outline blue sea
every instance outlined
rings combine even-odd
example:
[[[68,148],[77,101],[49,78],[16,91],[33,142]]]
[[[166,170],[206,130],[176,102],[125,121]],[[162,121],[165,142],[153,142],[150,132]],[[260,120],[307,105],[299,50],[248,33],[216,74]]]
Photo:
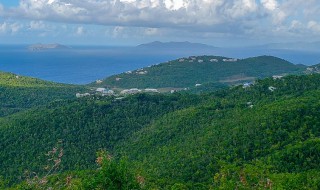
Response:
[[[132,48],[122,47],[76,47],[71,49],[61,50],[53,50],[31,51],[27,49],[27,46],[23,45],[19,46],[0,46],[0,70],[3,71],[15,73],[20,75],[29,76],[51,81],[73,84],[86,84],[96,80],[105,78],[111,75],[144,67],[177,58],[177,56],[170,54],[166,55],[150,52],[132,51]]]
[[[133,47],[72,47],[71,49],[59,50],[53,50],[31,51],[27,49],[27,45],[2,45],[0,48],[0,70],[26,76],[34,77],[50,81],[73,84],[87,84],[99,79],[103,79],[111,75],[133,70],[144,67],[164,62],[186,56],[195,55],[220,55],[229,57],[242,58],[261,55],[274,55],[288,60],[296,64],[300,64],[310,65],[320,63],[320,54],[316,52],[302,52],[253,49],[230,49],[222,48],[198,50],[180,50],[178,51],[172,50],[141,49]]]

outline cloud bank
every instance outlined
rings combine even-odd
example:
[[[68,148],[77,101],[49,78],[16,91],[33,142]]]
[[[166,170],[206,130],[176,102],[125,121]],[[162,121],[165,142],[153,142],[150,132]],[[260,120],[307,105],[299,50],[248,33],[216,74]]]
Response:
[[[145,28],[145,34],[148,35],[158,34],[161,29],[187,31],[207,36],[211,34],[240,35],[252,36],[267,35],[271,36],[275,35],[292,36],[311,34],[315,37],[319,37],[317,33],[320,29],[320,3],[316,0],[296,0],[292,1],[286,0],[85,0],[21,0],[18,7],[10,8],[5,8],[0,3],[0,16],[11,19],[27,19],[37,21],[48,21],[60,23],[78,24],[82,25],[75,31],[79,35],[85,34],[86,30],[81,26],[89,24],[94,25],[111,26],[115,27],[116,33],[122,32],[123,27],[140,27]],[[32,27],[41,27],[34,24]]]

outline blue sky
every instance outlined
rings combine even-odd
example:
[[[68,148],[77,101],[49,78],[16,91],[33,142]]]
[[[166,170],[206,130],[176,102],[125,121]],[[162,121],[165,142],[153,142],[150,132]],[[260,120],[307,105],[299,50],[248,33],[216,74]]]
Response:
[[[2,5],[11,7],[12,6],[18,6],[19,4],[19,0],[1,0],[0,2]]]
[[[134,45],[154,41],[187,41],[205,43],[217,46],[244,46],[269,43],[306,41],[311,42],[320,40],[320,4],[318,0],[188,0],[68,0],[0,0],[0,43],[28,44],[41,42],[46,43],[78,44],[105,45]]]

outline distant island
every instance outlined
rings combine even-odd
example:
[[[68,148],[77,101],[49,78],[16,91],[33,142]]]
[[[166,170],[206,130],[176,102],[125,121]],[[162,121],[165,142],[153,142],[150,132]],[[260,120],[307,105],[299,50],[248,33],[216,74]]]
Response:
[[[205,48],[207,49],[216,48],[216,47],[200,43],[192,43],[187,41],[183,42],[165,42],[156,41],[148,43],[144,44],[141,44],[136,47],[141,48],[171,48],[184,49],[189,48],[187,49],[194,48],[200,48],[204,49]]]
[[[31,45],[27,47],[29,49],[27,50],[34,51],[48,50],[59,49],[67,49],[71,48],[64,45],[58,44],[34,44],[32,45]]]

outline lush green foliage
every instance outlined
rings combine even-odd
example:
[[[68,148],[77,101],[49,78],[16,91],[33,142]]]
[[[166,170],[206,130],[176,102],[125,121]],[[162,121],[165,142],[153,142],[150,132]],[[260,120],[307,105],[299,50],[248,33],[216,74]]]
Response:
[[[88,189],[107,190],[129,190],[133,189],[135,190],[144,189],[145,185],[144,179],[141,175],[137,175],[132,171],[130,166],[128,162],[124,157],[119,160],[115,159],[105,151],[99,151],[98,153],[96,162],[99,167],[95,170],[77,171],[58,174],[53,174],[49,175],[41,176],[36,175],[31,177],[30,176],[23,182],[9,189],[16,190],[36,190],[49,189],[72,190],[84,190]]]
[[[0,85],[2,86],[21,87],[48,87],[67,86],[64,84],[62,84],[46,81],[35,78],[22,76],[20,76],[12,73],[2,72],[0,70]]]
[[[136,188],[135,173],[144,177],[146,189],[288,189],[320,189],[320,183],[320,126],[320,75],[290,76],[275,80],[271,78],[256,81],[252,87],[237,86],[207,94],[195,95],[186,94],[158,95],[137,94],[120,100],[110,97],[93,96],[79,99],[53,102],[45,106],[5,117],[0,120],[0,158],[4,179],[14,183],[26,169],[37,172],[41,176],[46,174],[41,172],[47,157],[42,154],[52,147],[57,140],[61,139],[64,153],[61,163],[61,175],[51,177],[58,182],[64,179],[70,171],[74,171],[75,183],[80,187],[105,189],[114,185],[110,179],[115,179]],[[104,147],[116,158],[128,157],[128,160],[120,159],[115,162],[106,162],[103,170],[94,171],[96,158],[94,153]]]
[[[46,157],[43,153],[48,151],[48,147],[53,147],[56,140],[62,140],[65,154],[63,163],[61,167],[65,170],[91,168],[94,164],[95,156],[95,152],[102,148],[112,149],[120,141],[125,141],[136,131],[140,130],[148,124],[153,122],[157,118],[166,113],[181,109],[192,104],[197,104],[202,100],[197,96],[181,95],[177,94],[169,96],[161,95],[156,96],[152,95],[141,94],[120,100],[117,100],[111,97],[90,97],[74,100],[54,102],[48,105],[25,112],[19,113],[0,120],[0,145],[1,149],[0,154],[0,159],[2,163],[1,175],[14,176],[22,175],[26,169],[38,172],[43,167],[40,163],[45,163]]]
[[[252,81],[256,78],[261,78],[278,74],[293,73],[297,73],[302,71],[306,68],[301,65],[295,65],[279,58],[268,56],[263,56],[239,60],[233,60],[225,57],[209,56],[200,56],[198,57],[185,58],[156,65],[140,70],[136,70],[131,73],[125,73],[109,77],[103,81],[102,85],[114,88],[180,88],[193,87],[197,84],[215,83],[230,84],[239,84],[239,82]]]
[[[125,158],[121,158],[119,161],[115,161],[112,157],[105,152],[99,152],[97,162],[101,167],[94,173],[92,177],[84,180],[84,189],[97,189],[120,190],[128,190],[133,189],[137,190],[141,189],[145,182],[143,176],[135,176],[132,172],[129,167],[130,167],[129,163],[127,162]]]
[[[15,74],[0,72],[0,116],[9,115],[32,107],[46,104],[49,102],[64,99],[70,99],[75,98],[75,94],[78,92],[83,92],[89,90],[83,86],[68,85],[50,82],[28,77],[13,75]]]
[[[200,188],[198,184],[204,185],[203,190],[212,187],[220,187],[224,189],[231,189],[242,188],[241,176],[242,172],[247,182],[243,189],[251,189],[258,183],[261,188],[266,186],[267,181],[273,183],[273,187],[288,189],[293,184],[286,184],[286,180],[290,181],[297,177],[308,180],[302,183],[297,183],[295,187],[313,189],[320,183],[318,178],[313,179],[311,173],[319,172],[318,157],[320,153],[317,143],[320,132],[319,123],[320,93],[319,89],[320,81],[320,75],[314,75],[300,77],[292,76],[279,80],[269,79],[258,81],[254,87],[248,88],[237,87],[233,89],[222,91],[212,94],[209,101],[205,104],[168,114],[132,137],[131,142],[125,144],[121,144],[119,148],[126,152],[130,152],[133,160],[137,160],[145,168],[153,183],[165,188],[176,183],[183,183],[191,189]],[[267,88],[271,86],[277,87],[273,93]],[[285,176],[283,180],[279,180],[277,176]],[[256,177],[250,181],[247,179]],[[254,105],[251,109],[249,105]]]

